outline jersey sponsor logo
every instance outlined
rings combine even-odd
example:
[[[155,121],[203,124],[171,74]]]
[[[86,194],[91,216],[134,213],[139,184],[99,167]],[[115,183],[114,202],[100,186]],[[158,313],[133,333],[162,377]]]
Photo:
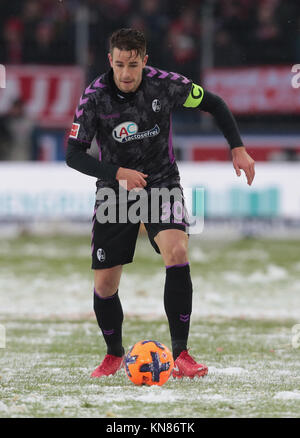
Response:
[[[158,99],[154,99],[152,103],[152,108],[154,112],[159,112],[161,109],[161,104],[159,100]]]
[[[81,125],[77,123],[73,123],[72,126],[69,137],[77,139],[79,131],[80,126]]]
[[[105,251],[101,248],[100,247],[97,251],[97,257],[100,262],[104,262],[106,258],[106,256]]]
[[[131,121],[127,121],[129,122],[124,122],[118,125],[117,127],[113,129],[112,134],[113,138],[117,141],[121,143],[126,143],[130,141],[136,140],[140,140],[158,135],[160,131],[160,127],[156,124],[152,129],[142,132],[138,132],[138,125]]]

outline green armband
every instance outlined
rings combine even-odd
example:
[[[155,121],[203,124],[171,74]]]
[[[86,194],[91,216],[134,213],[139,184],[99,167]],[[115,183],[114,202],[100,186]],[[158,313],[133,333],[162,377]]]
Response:
[[[183,105],[184,107],[191,108],[195,108],[199,106],[203,98],[204,92],[203,88],[202,87],[198,85],[193,83],[192,86],[191,90],[186,100]]]

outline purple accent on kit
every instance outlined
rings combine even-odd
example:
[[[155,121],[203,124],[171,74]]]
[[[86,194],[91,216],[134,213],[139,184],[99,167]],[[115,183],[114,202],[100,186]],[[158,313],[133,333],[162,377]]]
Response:
[[[191,82],[192,81],[187,78],[183,76],[183,78],[182,83],[187,84]]]
[[[184,267],[189,265],[189,262],[185,262],[187,263],[181,264],[170,265],[166,266],[166,270],[167,269],[175,267]]]
[[[175,72],[167,72],[163,70],[152,68],[154,67],[148,66],[145,68],[149,70],[149,73],[146,75],[149,77],[153,77],[159,73],[161,74],[157,77],[160,79],[163,79],[170,76],[171,75],[170,79],[174,81],[174,80],[181,79],[182,81],[182,83],[187,84],[191,82],[191,80],[190,80],[184,76],[179,74]]]
[[[169,157],[171,164],[173,164],[175,160],[174,152],[173,147],[172,129],[172,115],[170,115],[170,123],[169,136],[168,145]]]
[[[100,118],[105,120],[109,119],[118,118],[120,117],[120,113],[114,113],[112,114],[107,114],[109,115],[101,114],[100,113]]]
[[[92,227],[91,244],[91,251],[93,255],[94,249],[94,227],[96,218],[96,214],[97,208],[95,208],[94,211],[93,216]]]
[[[81,142],[81,143],[85,143],[90,145],[91,143],[92,142],[81,140],[77,140]]]
[[[99,78],[94,82],[93,87],[100,88],[98,87],[102,88],[105,88],[106,86],[105,84],[101,83],[102,76],[99,77],[101,78]]]
[[[91,238],[91,251],[93,255],[94,247],[94,230],[93,230]],[[93,222],[94,224],[94,221]]]
[[[85,98],[81,97],[79,102],[79,106],[83,105],[87,103],[89,99],[89,97]]]
[[[167,77],[169,74],[170,73],[162,70],[160,70],[158,71],[162,74],[159,76],[159,79],[163,79]]]
[[[77,107],[75,112],[76,116],[76,118],[79,118],[83,113],[83,109],[78,110],[80,109]]]
[[[99,139],[96,138],[97,146],[98,144],[99,154],[99,161],[103,160],[102,159],[102,156],[101,147]]]
[[[106,335],[110,335],[114,334],[114,329],[108,330],[104,330],[103,328],[103,333]]]
[[[170,72],[171,76],[172,74],[171,80],[176,80],[181,77],[180,76],[179,74],[174,72]]]
[[[100,298],[102,300],[107,300],[115,298],[118,294],[118,289],[116,293],[110,296],[104,297],[99,296],[95,290],[94,288],[94,294],[96,294],[98,298]]]
[[[77,106],[76,111],[75,113],[77,118],[79,118],[83,113],[83,109],[79,109],[80,106],[86,104],[89,99],[88,97],[86,98],[81,97],[79,103],[78,108]]]
[[[89,85],[85,90],[84,94],[88,94],[95,93],[97,90],[91,88],[91,85]]]
[[[180,318],[179,318],[181,322],[188,322],[190,318],[190,314],[185,314],[187,315],[181,314],[180,313]]]
[[[176,220],[172,220],[171,223],[178,225],[181,225],[186,226],[187,224],[183,222],[177,222]]]
[[[157,70],[150,66],[147,66],[147,69],[151,70],[150,71],[147,75],[148,77],[152,77],[156,75],[157,74]]]

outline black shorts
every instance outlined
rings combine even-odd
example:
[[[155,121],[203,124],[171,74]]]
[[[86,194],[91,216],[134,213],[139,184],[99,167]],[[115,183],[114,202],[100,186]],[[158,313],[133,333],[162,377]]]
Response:
[[[153,204],[154,195],[149,193],[144,202],[138,205],[148,205],[146,217],[140,214],[141,210],[137,208],[135,201],[128,201],[125,206],[120,202],[116,201],[115,205],[110,207],[116,212],[110,216],[110,220],[104,222],[103,219],[105,215],[101,215],[100,207],[104,207],[104,203],[96,200],[93,218],[92,235],[92,269],[104,269],[119,265],[123,265],[132,262],[134,255],[136,244],[141,222],[143,222],[151,244],[159,255],[160,251],[154,239],[160,231],[168,229],[178,229],[186,232],[188,224],[187,217],[182,190],[180,186],[176,186],[177,191],[175,196],[171,196],[166,203],[161,197],[157,203]],[[120,220],[120,210],[122,209],[123,219]],[[101,212],[108,213],[108,207]],[[132,220],[126,220],[125,216],[129,217]],[[138,213],[132,216],[133,211]]]

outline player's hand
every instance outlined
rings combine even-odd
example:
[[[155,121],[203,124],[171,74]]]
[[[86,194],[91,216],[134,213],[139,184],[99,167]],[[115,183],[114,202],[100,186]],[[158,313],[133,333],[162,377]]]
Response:
[[[242,147],[237,147],[233,149],[232,150],[232,159],[234,168],[238,177],[239,176],[241,175],[241,171],[242,169],[245,173],[247,180],[248,185],[251,185],[253,181],[255,175],[255,171],[254,166],[255,166],[255,162],[246,151],[245,146],[240,146]]]
[[[137,190],[142,189],[147,185],[145,178],[149,177],[148,176],[148,175],[138,171],[132,169],[124,168],[120,167],[117,172],[116,177],[117,180],[121,186],[129,191],[133,189]]]

